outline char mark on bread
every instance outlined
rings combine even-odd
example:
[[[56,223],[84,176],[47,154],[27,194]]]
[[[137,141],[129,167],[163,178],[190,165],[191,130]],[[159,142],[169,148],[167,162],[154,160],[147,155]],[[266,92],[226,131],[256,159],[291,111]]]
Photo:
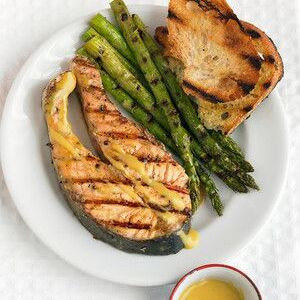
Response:
[[[169,9],[168,12],[168,19],[172,19],[182,22],[182,21],[179,16],[176,15],[173,11]]]
[[[262,59],[258,56],[243,55],[244,58],[248,60],[252,67],[253,67],[258,70],[262,69],[261,68],[262,63]]]
[[[247,29],[249,30],[246,29],[245,31],[250,37],[254,39],[258,39],[262,37],[261,36],[256,30]]]
[[[199,88],[195,86],[189,82],[184,80],[183,83],[184,86],[189,89],[197,93],[203,97],[208,101],[214,103],[221,103],[225,102],[225,101],[218,97],[214,95],[210,94]]]

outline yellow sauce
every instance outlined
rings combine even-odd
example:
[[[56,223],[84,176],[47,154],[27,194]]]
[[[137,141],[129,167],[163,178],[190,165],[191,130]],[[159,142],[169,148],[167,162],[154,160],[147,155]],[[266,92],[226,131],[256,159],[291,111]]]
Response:
[[[223,281],[215,279],[207,279],[193,284],[186,288],[178,300],[244,300],[243,293],[230,283]]]
[[[158,213],[159,215],[166,223],[170,225],[175,224],[178,220],[175,214],[174,214],[170,212],[165,212],[161,213]]]
[[[186,233],[185,233],[181,230],[177,233],[181,239],[185,247],[185,249],[191,249],[197,246],[199,241],[199,234],[196,230],[192,229],[191,228],[187,235]],[[211,300],[210,298],[209,300]]]
[[[105,154],[112,164],[114,166],[125,173],[125,164],[131,169],[137,172],[141,177],[144,182],[151,187],[161,195],[167,198],[175,209],[180,211],[184,210],[185,206],[184,201],[178,192],[168,190],[163,184],[152,179],[146,174],[145,169],[145,164],[141,162],[134,156],[125,152],[120,145],[116,144],[112,144],[112,149],[116,152],[116,156],[122,161],[117,162],[107,150]]]
[[[74,147],[74,144],[70,142],[62,135],[61,134],[50,127],[49,128],[49,135],[52,142],[56,142],[59,144],[71,153],[75,157],[77,158],[81,155],[76,147]]]
[[[142,200],[139,196],[134,190],[133,187],[125,185],[120,185],[120,187],[123,191],[125,193],[128,195],[134,200],[138,202],[142,202]]]

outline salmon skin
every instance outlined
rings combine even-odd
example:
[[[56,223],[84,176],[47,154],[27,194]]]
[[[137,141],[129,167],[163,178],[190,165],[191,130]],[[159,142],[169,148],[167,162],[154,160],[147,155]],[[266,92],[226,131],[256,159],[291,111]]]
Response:
[[[61,74],[49,83],[43,94],[43,108],[49,132],[52,159],[62,188],[74,213],[80,221],[92,234],[96,238],[108,243],[117,248],[124,251],[152,255],[166,255],[176,253],[185,247],[176,232],[180,230],[189,231],[189,226],[191,205],[188,193],[186,176],[180,167],[165,150],[160,144],[139,127],[119,114],[115,107],[107,98],[101,84],[101,78],[97,78],[99,89],[94,86],[85,90],[88,96],[82,94],[87,101],[83,101],[85,115],[88,121],[91,115],[89,127],[98,125],[106,133],[101,136],[100,132],[96,136],[96,130],[90,130],[92,136],[95,135],[94,143],[100,145],[106,145],[108,140],[112,148],[103,148],[109,162],[104,162],[83,146],[73,132],[67,118],[67,108],[68,96],[75,89],[77,73],[83,71],[79,61],[73,60],[72,65],[73,72],[66,72]],[[121,151],[115,143],[119,132],[115,128],[111,137],[109,133],[113,128],[109,121],[105,126],[105,118],[101,118],[101,111],[96,119],[97,112],[92,106],[97,104],[91,99],[92,94],[95,99],[101,98],[105,103],[105,107],[110,108],[109,117],[114,117],[114,125],[121,121],[130,137],[123,140]],[[157,164],[164,164],[164,174],[155,167],[141,160],[144,153],[143,147],[147,141],[152,145],[149,158],[151,160],[154,154],[164,160],[157,160]],[[144,166],[142,174],[128,166],[121,167],[123,162],[119,157],[135,162],[134,158]],[[170,200],[170,195],[181,199],[182,204],[179,211]],[[134,150],[134,138],[137,133],[140,143],[141,150]],[[168,173],[172,168],[167,165],[172,165],[179,175]],[[79,90],[81,90],[80,80],[77,80]],[[121,134],[117,141],[121,141]],[[93,67],[85,62],[86,66]],[[97,94],[91,93],[93,89]],[[118,160],[119,165],[114,162]]]

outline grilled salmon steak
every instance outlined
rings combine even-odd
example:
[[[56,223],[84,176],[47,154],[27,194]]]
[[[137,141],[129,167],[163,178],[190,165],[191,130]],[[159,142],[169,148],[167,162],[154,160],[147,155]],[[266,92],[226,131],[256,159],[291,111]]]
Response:
[[[86,61],[75,59],[72,64],[76,77],[72,71],[63,73],[49,83],[43,94],[43,108],[48,128],[53,162],[62,188],[74,213],[80,221],[96,238],[104,241],[123,251],[154,255],[165,255],[175,253],[181,250],[184,246],[178,232],[187,232],[189,227],[191,203],[187,187],[187,177],[182,169],[165,150],[162,145],[136,125],[120,115],[112,103],[108,100],[102,87],[101,80],[94,66]],[[94,142],[106,157],[106,162],[93,155],[91,151],[85,148],[74,134],[67,118],[68,95],[75,89],[77,76],[79,88],[82,95],[84,110]],[[89,79],[85,82],[80,80],[79,74],[87,75]]]
[[[164,53],[169,59],[171,69],[176,72],[185,92],[196,99],[199,107],[199,116],[206,127],[212,129],[219,130],[228,135],[237,128],[273,90],[283,75],[283,62],[273,42],[264,32],[253,25],[239,20],[225,0],[169,0],[167,27],[157,27],[156,32],[156,39],[164,48]]]

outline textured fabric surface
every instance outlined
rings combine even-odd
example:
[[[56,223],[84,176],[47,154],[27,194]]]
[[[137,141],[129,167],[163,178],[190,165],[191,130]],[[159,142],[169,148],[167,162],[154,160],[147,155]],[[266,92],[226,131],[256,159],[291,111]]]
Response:
[[[267,32],[278,46],[285,63],[285,77],[278,87],[282,96],[288,119],[290,131],[290,164],[287,183],[282,195],[282,200],[271,219],[254,240],[236,257],[227,262],[247,272],[257,283],[265,299],[272,300],[292,300],[299,299],[300,255],[300,186],[300,160],[298,156],[300,148],[300,105],[298,100],[300,93],[300,77],[299,0],[284,1],[280,0],[228,0],[240,17],[256,24]],[[0,299],[140,299],[167,299],[172,286],[149,288],[138,288],[119,285],[91,277],[75,269],[63,261],[43,245],[24,223],[16,210],[5,185],[2,174],[0,174],[1,183],[0,194]],[[97,11],[99,7],[108,5],[108,1],[90,0],[54,0],[50,1],[30,0],[14,0],[8,1],[0,0],[0,36],[1,40],[0,53],[0,109],[2,114],[4,102],[12,82],[23,63],[40,44],[58,29],[84,15]],[[166,3],[167,1],[143,0],[145,1],[128,1],[128,3]]]

